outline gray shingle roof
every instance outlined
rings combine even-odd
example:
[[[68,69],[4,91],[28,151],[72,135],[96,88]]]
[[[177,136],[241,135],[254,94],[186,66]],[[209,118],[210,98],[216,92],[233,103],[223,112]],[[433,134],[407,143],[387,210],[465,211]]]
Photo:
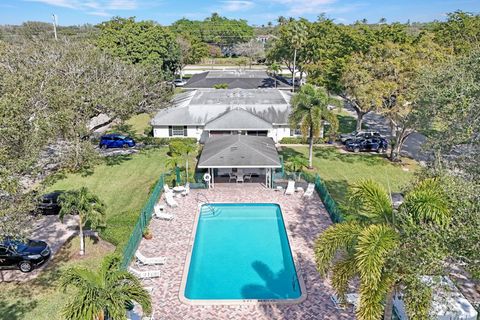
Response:
[[[255,70],[246,70],[242,71],[232,70],[213,70],[193,75],[184,87],[193,89],[202,88],[213,88],[214,85],[227,83],[229,89],[239,88],[244,89],[271,88],[275,88],[275,81],[265,71]],[[279,79],[277,83],[277,88],[291,88],[288,84]]]
[[[272,124],[245,110],[241,109],[234,109],[236,110],[231,110],[224,114],[212,120],[206,124],[204,129],[209,130],[268,130],[272,128]]]
[[[252,168],[279,168],[281,165],[276,147],[272,138],[259,136],[234,135],[224,136],[210,137],[206,142],[199,160],[198,168],[218,168],[222,167],[233,168],[249,167]]]
[[[174,97],[171,107],[160,110],[156,115],[152,121],[152,125],[203,125],[232,110],[241,109],[245,110],[271,124],[288,124],[288,116],[290,112],[290,103],[291,93],[284,91],[272,89],[199,89],[180,94]]]

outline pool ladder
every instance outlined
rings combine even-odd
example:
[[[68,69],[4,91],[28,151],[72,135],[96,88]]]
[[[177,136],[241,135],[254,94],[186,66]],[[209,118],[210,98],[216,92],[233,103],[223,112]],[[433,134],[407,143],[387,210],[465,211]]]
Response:
[[[212,215],[214,215],[218,212],[211,206],[209,199],[206,196],[202,194],[198,194],[196,198],[197,203],[200,203],[208,209]],[[200,197],[202,197],[205,199],[200,199]]]

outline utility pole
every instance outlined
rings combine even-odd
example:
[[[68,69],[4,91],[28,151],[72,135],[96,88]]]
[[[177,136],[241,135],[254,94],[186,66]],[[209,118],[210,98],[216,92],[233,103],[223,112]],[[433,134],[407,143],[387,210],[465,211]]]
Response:
[[[57,35],[57,28],[56,30],[57,22],[57,16],[54,14],[52,14],[53,22],[54,32],[54,36],[56,41],[58,40]]]

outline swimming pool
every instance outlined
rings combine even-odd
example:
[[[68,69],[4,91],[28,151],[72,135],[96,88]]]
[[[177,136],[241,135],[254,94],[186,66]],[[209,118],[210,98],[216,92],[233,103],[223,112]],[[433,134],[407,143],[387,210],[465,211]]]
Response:
[[[302,293],[283,220],[281,209],[278,204],[211,203],[202,205],[196,220],[196,228],[191,253],[187,259],[186,267],[182,283],[181,297],[184,302],[204,302],[208,304],[256,301],[283,302],[298,302],[302,297]]]

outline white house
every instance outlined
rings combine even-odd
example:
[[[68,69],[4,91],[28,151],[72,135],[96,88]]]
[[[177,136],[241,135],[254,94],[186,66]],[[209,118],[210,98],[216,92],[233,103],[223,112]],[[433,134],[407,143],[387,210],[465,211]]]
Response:
[[[290,130],[288,119],[291,109],[290,105],[291,93],[287,91],[272,89],[196,89],[175,96],[170,107],[160,110],[151,122],[153,129],[154,137],[193,137],[203,144],[209,136],[230,135],[242,135],[265,136],[271,137],[276,143],[285,137],[296,136],[300,134],[299,130]]]

